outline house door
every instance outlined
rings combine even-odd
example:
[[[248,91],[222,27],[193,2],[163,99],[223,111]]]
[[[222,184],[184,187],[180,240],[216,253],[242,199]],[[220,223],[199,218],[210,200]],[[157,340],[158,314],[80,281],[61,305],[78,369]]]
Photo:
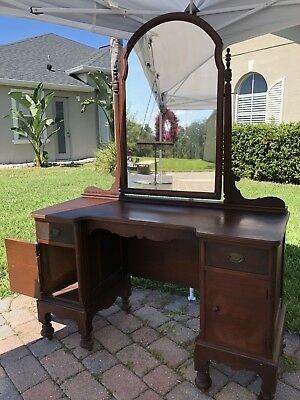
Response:
[[[71,158],[70,145],[72,144],[70,143],[71,139],[69,130],[68,107],[68,98],[55,98],[54,102],[55,112],[55,117],[61,120],[58,124],[59,130],[56,135],[56,159],[60,160],[61,159],[66,160]]]

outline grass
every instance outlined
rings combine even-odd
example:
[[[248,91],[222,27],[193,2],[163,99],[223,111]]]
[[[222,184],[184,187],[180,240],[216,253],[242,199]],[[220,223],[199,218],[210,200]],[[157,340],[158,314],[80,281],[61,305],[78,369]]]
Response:
[[[162,158],[162,170],[165,172],[190,172],[209,171],[214,170],[215,164],[207,161],[196,159],[189,159],[169,158]],[[152,160],[154,164],[154,158],[148,157],[139,157],[140,161],[147,160]]]
[[[34,224],[30,214],[33,210],[41,208],[79,196],[85,187],[94,185],[108,187],[112,179],[108,176],[100,176],[94,170],[92,165],[87,165],[80,167],[55,167],[38,170],[33,168],[0,170],[0,183],[1,187],[0,200],[0,296],[2,297],[9,294],[5,253],[4,248],[4,238],[7,237],[34,240],[35,235]],[[285,200],[289,208],[290,214],[287,235],[286,262],[285,270],[284,291],[285,301],[288,307],[288,328],[291,332],[300,333],[300,198],[300,186],[256,182],[247,180],[243,180],[238,184],[243,194],[249,198],[271,195],[277,196]],[[177,292],[187,294],[187,290],[170,284],[163,284],[153,281],[134,279],[135,284],[159,289],[165,291]]]

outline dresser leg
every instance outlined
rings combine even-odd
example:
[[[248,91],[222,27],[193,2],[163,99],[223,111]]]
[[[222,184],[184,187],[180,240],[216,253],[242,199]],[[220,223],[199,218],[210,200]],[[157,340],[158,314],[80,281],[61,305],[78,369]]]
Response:
[[[197,370],[197,375],[195,381],[196,386],[202,391],[205,391],[209,389],[212,383],[209,372],[209,362],[210,361],[206,362],[199,369],[199,365],[198,363]]]
[[[258,400],[273,400],[275,395],[277,382],[277,368],[273,367],[266,367],[265,371],[264,372],[260,374],[262,381],[261,389],[260,393],[258,397]]]
[[[54,328],[52,326],[51,322],[52,318],[52,314],[50,313],[46,313],[44,316],[42,324],[41,336],[46,337],[50,340],[52,340],[54,332]]]
[[[78,322],[79,334],[80,332],[81,336],[80,346],[85,349],[89,351],[91,351],[93,347],[93,339],[92,332],[93,328],[92,326],[93,314],[88,313]]]

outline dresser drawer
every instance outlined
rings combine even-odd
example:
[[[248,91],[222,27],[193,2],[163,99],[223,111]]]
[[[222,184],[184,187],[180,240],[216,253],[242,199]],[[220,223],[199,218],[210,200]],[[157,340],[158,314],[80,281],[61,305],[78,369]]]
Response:
[[[208,266],[253,273],[264,275],[268,275],[268,251],[260,248],[240,245],[230,244],[219,242],[206,242],[205,247],[205,265]]]
[[[36,228],[37,238],[39,242],[49,243],[53,242],[54,243],[60,243],[70,245],[74,245],[74,232],[72,224],[63,224],[43,222],[36,222]]]

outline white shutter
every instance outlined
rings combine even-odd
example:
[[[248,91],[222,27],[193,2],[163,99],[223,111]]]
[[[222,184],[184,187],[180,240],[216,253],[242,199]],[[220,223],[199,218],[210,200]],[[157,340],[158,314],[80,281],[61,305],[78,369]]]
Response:
[[[252,94],[247,94],[245,95],[238,95],[237,98],[237,103],[236,110],[237,108],[236,115],[236,121],[239,123],[251,123],[251,119],[252,101]]]
[[[284,80],[282,79],[274,84],[269,90],[268,92],[267,105],[267,116],[266,118],[267,122],[274,122],[277,124],[281,123],[282,119],[282,112],[283,94]]]
[[[239,123],[246,123],[250,124],[255,123],[264,123],[266,118],[266,97],[267,99],[266,93],[256,93],[252,94],[238,95],[237,98],[237,106],[236,121]]]
[[[256,123],[264,123],[266,120],[266,109],[267,97],[266,93],[255,93],[253,94],[252,103],[252,116],[251,123],[255,124]]]

